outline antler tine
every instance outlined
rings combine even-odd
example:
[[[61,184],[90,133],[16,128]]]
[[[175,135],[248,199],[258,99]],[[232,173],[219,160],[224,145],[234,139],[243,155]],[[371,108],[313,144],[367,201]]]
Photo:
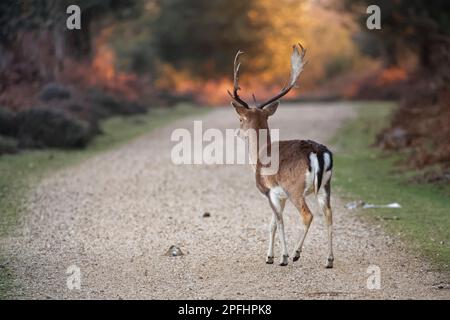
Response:
[[[240,88],[238,84],[239,76],[238,72],[241,64],[239,60],[239,56],[245,52],[241,52],[243,51],[238,50],[237,54],[235,55],[234,64],[234,88],[238,89],[239,90]]]
[[[233,74],[234,78],[233,83],[233,95],[229,90],[227,91],[231,98],[238,103],[247,108],[249,108],[249,105],[239,97],[238,91],[241,89],[238,82],[239,80],[239,69],[241,64],[239,61],[239,57],[243,52],[239,50],[236,55],[234,61],[234,65]]]
[[[306,62],[303,62],[303,59],[306,53],[306,49],[299,43],[293,46],[293,52],[291,56],[291,68],[290,77],[288,85],[284,87],[280,93],[267,101],[260,104],[257,107],[261,109],[273,102],[276,101],[285,95],[295,86],[298,79],[301,73]],[[298,48],[299,46],[301,51],[300,53]]]

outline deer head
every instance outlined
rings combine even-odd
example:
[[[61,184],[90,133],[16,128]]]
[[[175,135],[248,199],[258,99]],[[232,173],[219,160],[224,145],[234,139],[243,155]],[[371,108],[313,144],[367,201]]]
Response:
[[[283,88],[279,94],[262,103],[258,104],[257,105],[255,96],[253,95],[255,106],[254,108],[250,107],[245,101],[240,98],[238,92],[241,88],[239,86],[239,69],[241,64],[239,61],[239,57],[244,52],[238,51],[234,60],[234,72],[233,91],[228,93],[232,99],[231,104],[235,109],[239,116],[240,122],[240,128],[241,132],[250,129],[258,130],[261,129],[268,129],[268,117],[274,114],[279,104],[279,99],[286,95],[296,84],[306,62],[303,61],[306,51],[301,44],[293,45],[293,52],[291,56],[291,68],[289,81],[287,85]]]

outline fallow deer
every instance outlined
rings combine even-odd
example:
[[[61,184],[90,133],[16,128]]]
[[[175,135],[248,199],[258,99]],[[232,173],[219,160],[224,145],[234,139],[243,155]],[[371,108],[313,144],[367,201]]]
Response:
[[[293,262],[299,259],[303,244],[313,219],[311,212],[305,200],[305,196],[314,192],[325,217],[328,234],[328,253],[326,268],[332,268],[334,259],[332,248],[332,210],[330,205],[331,181],[333,160],[331,151],[325,146],[310,140],[291,140],[278,142],[279,158],[278,171],[274,174],[263,174],[261,169],[265,166],[260,159],[262,149],[270,154],[273,145],[270,139],[270,134],[268,126],[268,117],[274,114],[279,104],[279,99],[286,95],[296,84],[297,80],[305,65],[304,58],[306,51],[300,44],[293,46],[293,52],[291,56],[291,72],[289,81],[279,94],[264,102],[252,107],[239,96],[238,92],[240,88],[238,83],[240,62],[238,57],[244,52],[238,51],[234,61],[234,84],[233,91],[228,93],[232,99],[231,103],[240,117],[240,133],[250,130],[267,132],[266,145],[260,148],[258,139],[254,140],[248,140],[248,150],[256,150],[257,159],[254,163],[257,189],[268,199],[273,212],[270,228],[269,246],[266,259],[266,264],[274,264],[274,244],[275,234],[278,229],[282,252],[280,260],[280,266],[286,266],[289,258],[286,243],[282,213],[287,199],[291,201],[300,213],[304,226],[304,231],[293,253]]]

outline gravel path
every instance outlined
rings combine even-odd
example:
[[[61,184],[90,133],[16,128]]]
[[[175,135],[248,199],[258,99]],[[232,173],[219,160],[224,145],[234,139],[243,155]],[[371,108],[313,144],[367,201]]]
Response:
[[[308,200],[315,217],[300,260],[285,267],[264,264],[271,213],[270,207],[254,186],[253,173],[250,167],[243,165],[219,165],[175,166],[170,161],[171,142],[170,136],[174,128],[193,128],[194,117],[184,119],[148,134],[118,149],[99,155],[79,165],[59,172],[44,180],[30,196],[26,203],[27,211],[16,231],[7,238],[0,239],[2,250],[9,260],[7,265],[13,272],[20,289],[14,296],[21,298],[60,298],[163,299],[252,298],[257,299],[390,298],[450,298],[449,291],[434,288],[441,276],[433,272],[430,266],[406,251],[397,239],[387,236],[379,227],[362,222],[354,212],[347,211],[335,193],[333,199],[335,235],[335,268],[324,269],[326,257],[326,233],[322,215],[312,198]],[[272,128],[281,128],[281,138],[302,138],[326,142],[344,120],[354,116],[352,106],[344,104],[308,105],[298,108],[284,104],[270,122]],[[203,127],[236,128],[239,123],[230,107],[201,116]],[[300,216],[289,202],[284,213],[289,252],[299,237],[301,229]],[[369,290],[366,285],[369,265],[379,265],[381,273],[381,290]],[[81,274],[81,289],[68,290],[66,269],[72,265],[79,267]],[[170,258],[164,254],[172,244],[180,246],[185,255]],[[275,247],[276,260],[280,252],[278,240]],[[203,218],[204,212],[209,212],[211,216]]]

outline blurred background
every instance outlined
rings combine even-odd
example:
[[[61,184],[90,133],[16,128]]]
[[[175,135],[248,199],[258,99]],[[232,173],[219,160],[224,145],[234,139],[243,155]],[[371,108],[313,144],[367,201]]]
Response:
[[[170,107],[183,102],[199,105],[218,106],[229,105],[226,90],[231,87],[233,58],[238,49],[244,51],[241,82],[244,97],[250,100],[253,92],[257,99],[267,98],[280,90],[288,76],[291,45],[300,41],[307,49],[309,63],[300,79],[299,89],[290,93],[287,99],[296,101],[373,100],[397,100],[400,106],[378,138],[378,144],[385,149],[410,148],[408,163],[418,167],[438,165],[448,169],[450,161],[450,94],[449,90],[450,64],[450,1],[395,0],[391,1],[341,0],[127,0],[2,0],[0,4],[0,153],[13,153],[22,149],[51,147],[62,148],[80,148],[88,145],[91,139],[102,132],[98,122],[111,116],[140,114],[157,107]],[[81,7],[81,30],[67,30],[66,25],[66,8],[73,3]],[[366,8],[375,3],[381,8],[381,30],[368,30]]]

